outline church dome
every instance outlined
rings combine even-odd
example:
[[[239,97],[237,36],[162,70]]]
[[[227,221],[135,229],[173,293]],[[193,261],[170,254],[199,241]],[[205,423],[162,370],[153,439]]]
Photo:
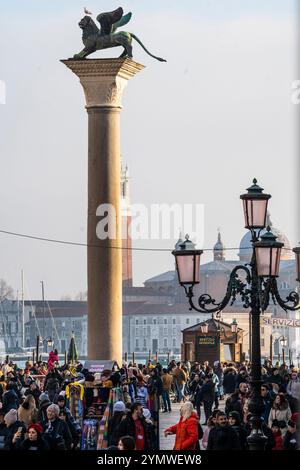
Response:
[[[284,244],[284,246],[281,251],[281,260],[289,260],[293,259],[293,254],[291,250],[290,242],[285,234],[274,226],[271,220],[269,212],[267,218],[266,225],[269,225],[272,233],[276,236],[278,241]],[[250,231],[246,231],[248,232],[243,236],[240,243],[238,256],[241,262],[249,262],[251,258],[252,254],[251,235]],[[267,230],[263,230],[260,235],[263,235]]]
[[[213,248],[214,258],[214,260],[224,261],[225,259],[225,247],[221,239],[221,235],[219,230],[218,235],[218,239],[216,243]]]

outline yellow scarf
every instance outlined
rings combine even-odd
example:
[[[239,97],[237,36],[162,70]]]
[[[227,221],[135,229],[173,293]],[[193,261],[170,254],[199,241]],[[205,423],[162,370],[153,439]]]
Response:
[[[78,382],[74,382],[68,385],[67,386],[65,390],[66,392],[66,397],[69,398],[70,396],[70,387],[75,386],[80,388],[80,400],[83,400],[84,392],[84,388],[82,384]]]

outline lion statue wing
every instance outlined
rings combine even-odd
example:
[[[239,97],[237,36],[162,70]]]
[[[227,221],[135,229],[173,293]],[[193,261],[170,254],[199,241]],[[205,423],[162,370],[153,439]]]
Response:
[[[132,13],[130,12],[125,15],[122,16],[120,20],[113,24],[112,29],[112,33],[116,31],[119,28],[127,24],[130,20],[132,16]]]
[[[113,25],[121,20],[123,15],[123,11],[122,7],[119,7],[119,8],[111,12],[101,13],[97,16],[97,20],[100,24],[101,25],[101,29],[100,34],[103,35],[108,35],[112,33]]]

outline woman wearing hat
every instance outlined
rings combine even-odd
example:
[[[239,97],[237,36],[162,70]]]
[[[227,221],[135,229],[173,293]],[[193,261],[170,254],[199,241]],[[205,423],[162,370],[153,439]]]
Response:
[[[126,410],[125,403],[122,401],[116,401],[113,407],[113,414],[111,418],[109,419],[108,424],[108,446],[117,445],[119,440],[118,437],[118,427],[122,419],[126,416],[125,413],[125,408]]]
[[[31,424],[28,426],[27,435],[28,437],[21,443],[20,448],[22,450],[29,450],[40,451],[49,450],[49,446],[47,442],[43,439],[42,434],[42,427],[40,424],[36,423],[35,424]]]

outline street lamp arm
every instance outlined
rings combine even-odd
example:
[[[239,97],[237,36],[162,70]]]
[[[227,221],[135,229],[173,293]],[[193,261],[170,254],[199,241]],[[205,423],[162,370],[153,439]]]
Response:
[[[190,305],[190,310],[195,310],[201,313],[212,313],[221,312],[228,304],[233,305],[238,295],[240,295],[242,300],[244,303],[244,308],[248,308],[250,305],[250,296],[251,290],[247,286],[251,284],[251,271],[244,265],[238,265],[232,270],[228,284],[226,293],[223,299],[218,303],[209,293],[201,294],[198,299],[198,305],[197,307],[193,301],[193,286],[185,287],[185,291]],[[238,271],[243,270],[246,274],[246,283],[239,278]],[[211,308],[208,306],[214,306]]]
[[[288,295],[285,300],[282,299],[279,293],[277,284],[276,279],[272,279],[271,282],[271,289],[273,296],[273,300],[275,299],[276,301],[280,306],[282,308],[286,311],[288,310],[291,311],[296,311],[300,309],[300,299],[299,294],[295,291],[291,291]]]

